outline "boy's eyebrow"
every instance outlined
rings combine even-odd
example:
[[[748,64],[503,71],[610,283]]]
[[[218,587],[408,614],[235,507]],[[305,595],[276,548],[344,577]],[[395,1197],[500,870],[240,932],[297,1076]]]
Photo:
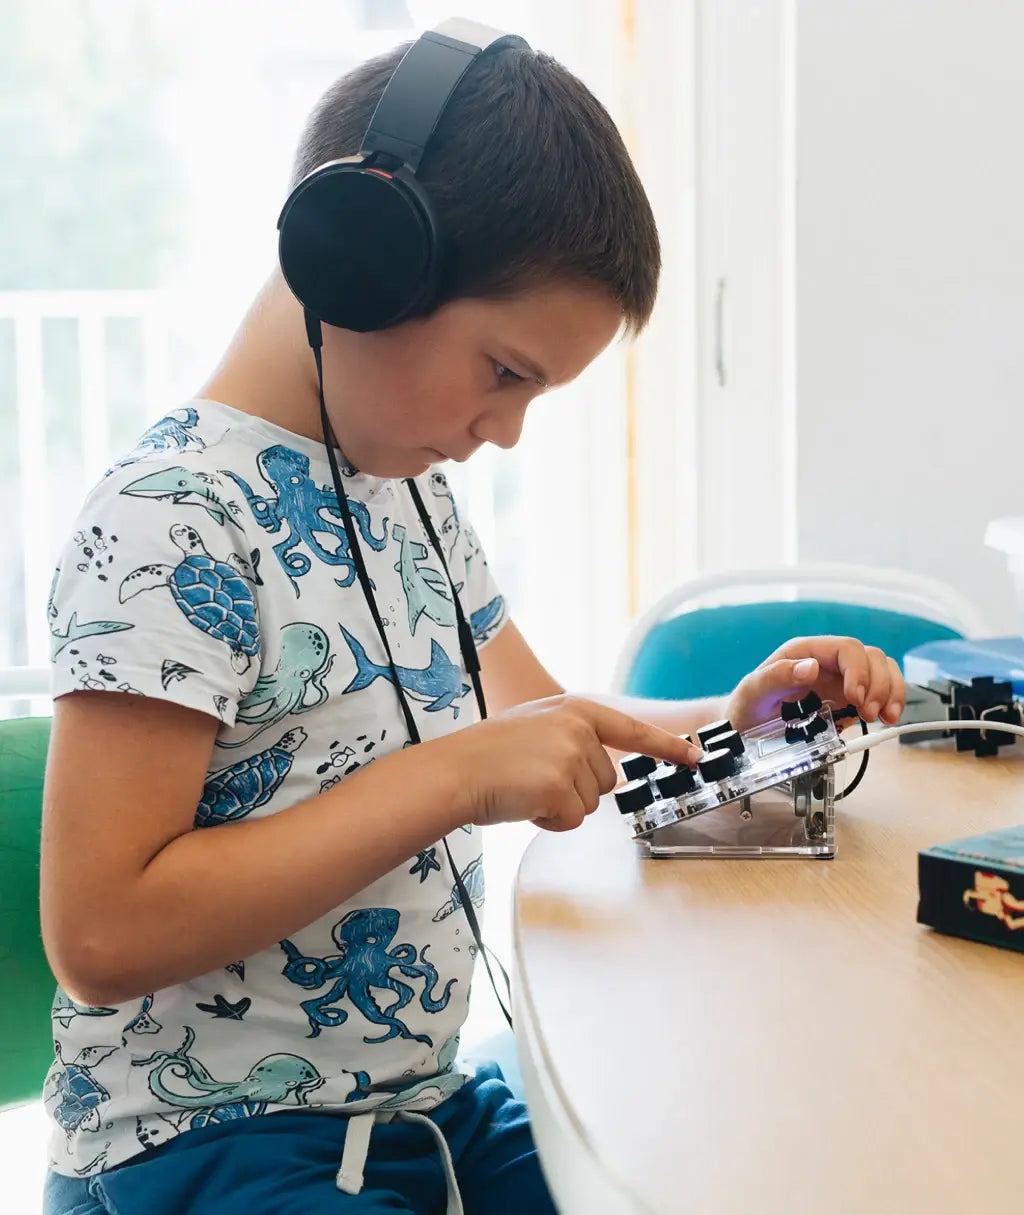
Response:
[[[509,347],[508,352],[514,362],[518,363],[541,387],[547,387],[549,383],[549,378],[539,366],[516,349]]]

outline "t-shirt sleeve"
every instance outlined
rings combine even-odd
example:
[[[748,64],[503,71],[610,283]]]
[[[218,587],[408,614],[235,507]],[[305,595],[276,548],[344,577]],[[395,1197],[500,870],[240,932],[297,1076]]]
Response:
[[[135,489],[143,472],[151,486],[186,470],[148,461],[113,470],[89,495],[58,558],[47,608],[51,639],[53,697],[79,690],[110,690],[157,697],[216,716],[227,725],[233,725],[239,703],[254,685],[259,673],[258,562],[228,504],[230,494],[215,475],[203,474],[208,492],[201,505],[180,502],[174,493],[142,493]]]
[[[461,563],[464,559],[466,577],[464,588],[460,593],[477,648],[483,647],[498,633],[508,617],[507,604],[494,579],[482,547],[471,525],[463,519],[460,524],[457,544]]]
[[[436,469],[430,474],[429,486],[440,528],[439,538],[447,556],[451,573],[457,587],[461,584],[459,596],[478,648],[483,647],[498,633],[508,617],[507,603],[496,583],[477,535],[469,522],[459,508],[443,474]]]

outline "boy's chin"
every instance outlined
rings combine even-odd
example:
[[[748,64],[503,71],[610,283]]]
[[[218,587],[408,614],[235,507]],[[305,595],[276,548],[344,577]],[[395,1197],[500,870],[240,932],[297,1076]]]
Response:
[[[412,478],[420,475],[428,468],[447,459],[440,453],[430,448],[422,448],[411,451],[386,453],[384,452],[368,453],[363,466],[356,462],[356,466],[362,472],[373,477],[392,479]]]

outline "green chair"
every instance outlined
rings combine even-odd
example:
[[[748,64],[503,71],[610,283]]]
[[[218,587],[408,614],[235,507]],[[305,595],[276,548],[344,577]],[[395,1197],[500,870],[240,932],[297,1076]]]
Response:
[[[39,867],[42,788],[50,730],[50,718],[0,719],[0,1109],[38,1099],[53,1056],[50,1011],[56,983],[46,960],[40,933],[39,906]]]
[[[39,918],[39,870],[41,797],[51,719],[41,717],[0,720],[0,1110],[40,1098],[44,1078],[54,1056],[50,1014],[56,981],[49,968],[42,945]],[[521,1082],[512,1035],[502,1033],[466,1052],[468,1057],[497,1059],[514,1092],[521,1095]]]
[[[613,690],[629,695],[655,699],[686,699],[725,695],[745,675],[790,637],[825,633],[855,636],[866,644],[878,646],[900,661],[912,647],[935,640],[988,635],[987,621],[969,600],[938,580],[899,570],[836,564],[827,564],[724,572],[703,576],[672,589],[633,625],[621,651],[613,678]]]

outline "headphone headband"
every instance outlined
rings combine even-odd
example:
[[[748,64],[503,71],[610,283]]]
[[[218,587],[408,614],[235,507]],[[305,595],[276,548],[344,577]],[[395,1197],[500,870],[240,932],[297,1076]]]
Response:
[[[466,19],[454,18],[423,34],[412,45],[397,67],[379,100],[360,148],[360,156],[381,153],[407,165],[413,173],[417,171],[426,146],[452,95],[467,71],[481,54],[508,47],[529,47],[524,39]]]

